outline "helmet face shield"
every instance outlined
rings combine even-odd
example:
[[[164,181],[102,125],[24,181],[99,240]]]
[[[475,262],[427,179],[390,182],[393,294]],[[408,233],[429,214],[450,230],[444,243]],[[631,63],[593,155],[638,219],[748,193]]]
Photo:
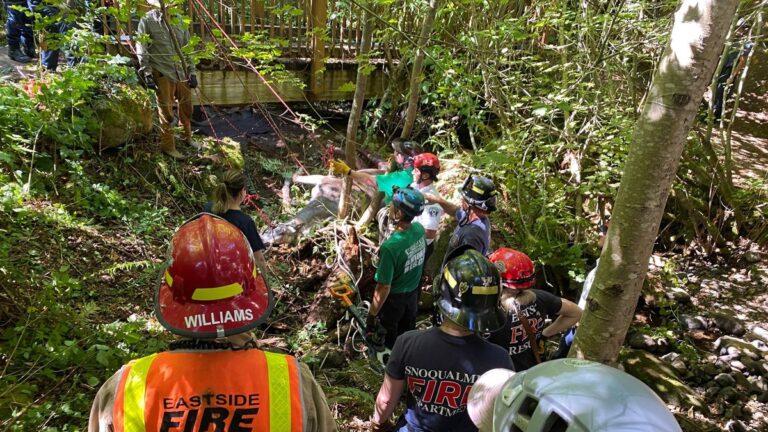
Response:
[[[486,177],[475,175],[470,175],[464,182],[460,190],[462,196],[467,203],[471,206],[487,212],[495,211],[497,207],[496,200],[496,189],[493,181]]]
[[[225,220],[210,214],[204,214],[187,222],[178,229],[172,240],[169,264],[165,270],[155,298],[155,311],[161,324],[173,333],[186,337],[203,338],[224,337],[244,332],[254,328],[267,319],[273,305],[272,294],[263,275],[259,274],[248,241],[239,229]]]

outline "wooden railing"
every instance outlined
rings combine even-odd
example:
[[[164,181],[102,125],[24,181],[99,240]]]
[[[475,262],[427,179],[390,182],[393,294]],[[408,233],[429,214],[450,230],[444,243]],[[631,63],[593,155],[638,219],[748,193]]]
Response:
[[[359,49],[362,33],[362,11],[351,3],[344,3],[333,0],[188,0],[188,12],[193,24],[193,31],[206,41],[212,38],[212,31],[216,26],[208,15],[200,9],[200,3],[206,6],[206,10],[225,31],[232,35],[239,35],[247,32],[264,34],[270,37],[284,40],[286,45],[281,47],[282,57],[293,57],[316,58],[318,49],[325,56],[339,59],[354,58]]]
[[[265,35],[272,39],[280,39],[284,42],[279,46],[281,58],[303,59],[310,64],[309,85],[311,94],[320,94],[325,87],[317,81],[323,77],[319,72],[326,67],[326,60],[331,59],[335,62],[354,59],[360,48],[363,30],[362,25],[364,11],[349,0],[186,0],[186,13],[191,19],[191,32],[205,41],[212,40],[219,30],[234,36],[248,33]],[[137,17],[127,22],[106,26],[104,31],[123,40],[125,35],[133,35],[137,24]],[[121,2],[115,2],[117,8],[121,7]]]

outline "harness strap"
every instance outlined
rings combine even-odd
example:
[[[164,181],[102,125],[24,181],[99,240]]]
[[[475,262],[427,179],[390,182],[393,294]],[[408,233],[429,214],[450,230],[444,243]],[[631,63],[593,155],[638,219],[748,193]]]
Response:
[[[517,314],[518,318],[522,324],[525,330],[535,358],[536,364],[541,363],[541,360],[537,342],[535,330],[531,327],[530,323],[526,316],[522,313],[522,309],[518,309]]]

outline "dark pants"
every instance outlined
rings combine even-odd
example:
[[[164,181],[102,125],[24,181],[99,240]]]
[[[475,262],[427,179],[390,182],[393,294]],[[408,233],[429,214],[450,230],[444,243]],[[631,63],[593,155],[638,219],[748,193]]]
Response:
[[[33,20],[31,16],[28,16],[29,10],[27,3],[10,2],[5,4],[7,13],[6,28],[9,51],[18,50],[23,46],[26,52],[30,54],[34,52],[35,46],[33,34]],[[17,7],[22,8],[22,10],[18,10]]]
[[[56,71],[59,61],[61,47],[62,49],[64,35],[69,31],[70,27],[68,23],[64,21],[58,21],[51,24],[46,27],[46,34],[44,39],[45,47],[41,54],[41,62],[45,69],[49,71]],[[53,17],[59,14],[60,10],[54,6],[45,6],[36,10],[45,18]]]
[[[408,293],[398,294],[389,294],[379,314],[382,325],[386,331],[385,340],[385,346],[391,349],[394,345],[396,338],[400,335],[407,331],[415,329],[416,318],[418,308],[419,288]]]
[[[434,249],[436,238],[432,243],[428,244],[425,249],[424,262],[425,267],[430,257],[434,251]]]

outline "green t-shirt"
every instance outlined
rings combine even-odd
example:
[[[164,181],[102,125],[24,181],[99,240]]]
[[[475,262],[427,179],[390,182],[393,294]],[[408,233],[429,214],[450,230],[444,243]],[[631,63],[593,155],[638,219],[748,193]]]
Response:
[[[421,224],[414,222],[407,230],[395,232],[381,245],[379,253],[379,265],[374,278],[377,282],[391,287],[390,294],[408,293],[418,288],[423,268],[426,243],[425,238],[425,231]]]
[[[402,188],[409,186],[413,182],[412,173],[412,168],[407,168],[409,169],[395,171],[391,173],[378,175],[376,176],[376,180],[379,190],[385,194],[385,203],[388,204],[392,199],[393,193],[392,188],[395,186]]]

